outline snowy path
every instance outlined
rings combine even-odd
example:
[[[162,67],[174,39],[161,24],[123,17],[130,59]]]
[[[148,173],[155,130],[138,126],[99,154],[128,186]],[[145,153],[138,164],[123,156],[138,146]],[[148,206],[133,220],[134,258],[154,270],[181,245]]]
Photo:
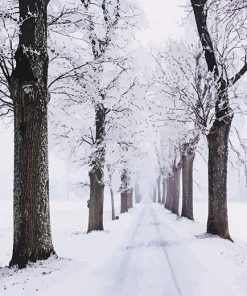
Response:
[[[115,270],[115,274],[110,275],[115,280],[112,282],[113,286],[105,295],[118,295],[122,296],[127,295],[175,295],[182,295],[173,270],[166,248],[169,243],[163,238],[159,229],[159,224],[155,212],[151,206],[147,205],[138,213],[136,224],[130,231],[130,236],[124,243],[120,252],[121,255],[119,264]],[[119,258],[119,253],[115,256]]]
[[[236,244],[216,238],[196,238],[195,235],[202,234],[204,227],[200,224],[191,222],[185,219],[178,219],[159,205],[150,203],[143,203],[120,217],[119,221],[106,221],[105,232],[95,232],[88,235],[75,229],[72,217],[81,214],[81,209],[75,206],[69,211],[68,207],[63,207],[59,214],[54,212],[56,221],[55,225],[59,225],[60,220],[60,228],[53,228],[55,247],[58,253],[63,259],[39,262],[28,268],[17,273],[4,268],[0,272],[0,296],[48,296],[52,295],[89,296],[216,296],[247,296],[247,285],[246,281],[247,269],[247,249],[245,244]],[[66,219],[66,213],[71,219]],[[67,222],[62,224],[62,220]]]
[[[137,214],[136,224],[130,230],[129,236],[117,252],[112,264],[108,262],[108,268],[115,271],[108,276],[108,282],[111,277],[111,286],[100,295],[115,295],[124,296],[128,295],[143,296],[149,296],[153,295],[158,296],[167,295],[171,296],[212,295],[222,296],[239,295],[247,295],[245,294],[236,294],[236,290],[216,272],[208,269],[207,262],[199,261],[192,250],[186,245],[186,241],[177,236],[169,222],[171,214],[164,212],[164,209],[152,204],[146,204]]]

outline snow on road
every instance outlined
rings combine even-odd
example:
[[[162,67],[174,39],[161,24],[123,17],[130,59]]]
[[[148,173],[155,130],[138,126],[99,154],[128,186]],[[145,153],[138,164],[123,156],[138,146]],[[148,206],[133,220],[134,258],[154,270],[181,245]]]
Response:
[[[206,295],[225,296],[231,295],[238,296],[247,295],[247,248],[245,243],[238,242],[234,244],[215,237],[207,237],[202,234],[204,227],[200,224],[177,218],[159,205],[150,203],[144,203],[134,208],[128,213],[121,216],[119,221],[106,221],[104,232],[95,232],[87,235],[81,230],[79,223],[85,223],[86,219],[81,219],[81,207],[75,204],[70,209],[68,204],[59,209],[58,204],[52,209],[54,225],[53,229],[54,243],[60,259],[53,258],[45,262],[38,262],[24,270],[18,272],[4,268],[0,269],[0,296],[36,296],[76,295],[97,296],[181,296],[202,296]],[[4,236],[7,228],[0,223],[0,254]],[[9,254],[5,254],[3,262],[7,258]]]

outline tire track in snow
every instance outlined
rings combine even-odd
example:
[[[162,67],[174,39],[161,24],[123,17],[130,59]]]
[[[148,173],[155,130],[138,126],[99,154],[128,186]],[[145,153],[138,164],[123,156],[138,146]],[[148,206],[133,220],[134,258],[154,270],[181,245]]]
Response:
[[[118,263],[118,266],[116,271],[115,280],[114,282],[116,283],[110,293],[104,295],[122,295],[120,291],[123,291],[123,287],[126,285],[128,272],[130,270],[130,266],[132,262],[133,253],[134,249],[132,246],[137,235],[138,231],[141,226],[142,225],[147,208],[143,207],[134,222],[136,224],[129,237],[128,237],[124,240],[127,241],[128,245],[126,246],[124,241],[124,246],[123,244],[122,248],[125,252],[126,248],[128,251],[128,254],[124,253],[122,256],[120,263]],[[138,284],[138,278],[136,278],[136,284]],[[119,255],[115,256],[119,258]]]
[[[181,296],[183,295],[177,282],[173,268],[169,257],[166,251],[166,246],[170,243],[164,240],[158,227],[157,219],[151,204],[144,204],[142,209],[138,214],[135,220],[136,224],[129,237],[124,242],[122,249],[123,254],[120,262],[115,270],[115,275],[112,275],[115,284],[103,295],[119,295],[123,296],[134,295],[158,295]],[[142,293],[143,286],[149,288],[153,286],[157,290],[157,294],[144,290]],[[153,283],[149,276],[154,277],[157,273],[158,279]]]
[[[169,265],[173,280],[176,287],[177,291],[179,295],[179,296],[183,296],[182,292],[179,285],[175,275],[175,272],[172,265],[170,258],[166,249],[166,246],[162,246],[162,250],[167,260],[168,265]],[[152,216],[155,222],[155,228],[158,233],[159,236],[162,242],[165,239],[165,240],[167,243],[169,242],[164,238],[164,234],[162,238],[162,235],[159,226],[160,225],[154,212],[153,206],[152,208],[151,206]]]

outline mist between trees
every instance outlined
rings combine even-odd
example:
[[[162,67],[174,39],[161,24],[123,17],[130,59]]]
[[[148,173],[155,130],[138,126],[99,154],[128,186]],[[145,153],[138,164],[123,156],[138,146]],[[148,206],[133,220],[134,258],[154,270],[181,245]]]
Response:
[[[241,130],[241,122],[246,122],[246,97],[245,74],[247,70],[247,6],[242,0],[192,0],[185,8],[188,17],[183,22],[185,33],[189,38],[170,39],[157,45],[142,46],[137,34],[148,26],[139,2],[131,0],[86,0],[65,2],[58,0],[3,0],[0,10],[1,33],[0,38],[0,112],[3,122],[12,118],[14,129],[14,226],[13,253],[10,266],[25,267],[30,262],[57,256],[53,247],[50,227],[48,149],[48,123],[50,128],[51,141],[50,145],[74,167],[87,172],[87,180],[81,179],[76,186],[88,186],[90,193],[88,202],[89,218],[87,232],[103,229],[104,195],[106,190],[110,190],[113,220],[120,218],[114,209],[115,199],[114,193],[119,192],[121,196],[121,213],[127,212],[134,204],[143,201],[142,180],[149,166],[151,172],[149,198],[163,205],[173,213],[193,220],[193,165],[196,155],[208,150],[208,199],[209,207],[207,232],[231,240],[228,226],[227,203],[227,172],[229,164],[235,166],[228,156],[229,148],[242,169],[241,173],[247,176],[246,157],[246,139]],[[179,207],[181,197],[182,201],[181,214]],[[207,146],[203,145],[204,137],[207,141]]]

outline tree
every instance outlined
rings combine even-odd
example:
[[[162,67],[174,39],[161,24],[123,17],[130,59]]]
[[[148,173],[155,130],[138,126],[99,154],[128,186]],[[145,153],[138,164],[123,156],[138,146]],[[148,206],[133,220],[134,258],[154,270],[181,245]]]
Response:
[[[126,165],[124,165],[121,176],[121,185],[120,189],[121,195],[121,207],[120,211],[121,213],[125,213],[128,212],[129,208],[129,190],[130,192],[129,186],[130,182],[129,173],[127,168]],[[127,162],[123,163],[126,164],[126,163]]]
[[[121,198],[121,208],[120,212],[123,213],[128,212],[129,209],[133,207],[133,189],[132,182],[131,159],[133,155],[133,153],[135,149],[133,143],[129,141],[126,142],[122,140],[120,140],[119,144],[121,159],[121,165],[120,169],[121,175],[121,184],[120,188]],[[129,133],[131,136],[131,133],[129,129]]]
[[[165,205],[166,197],[167,185],[167,181],[166,177],[163,176],[162,181],[162,198],[161,202],[164,206]]]
[[[46,259],[55,253],[52,243],[50,222],[49,201],[48,151],[47,128],[47,106],[49,98],[47,85],[48,73],[47,32],[47,6],[50,1],[44,0],[19,0],[20,20],[20,27],[19,44],[15,56],[16,65],[10,79],[10,92],[12,100],[14,104],[14,135],[15,133],[14,153],[15,157],[14,162],[14,239],[13,252],[10,266],[16,265],[21,268],[26,266],[28,262],[34,262],[38,260]]]
[[[179,210],[180,190],[180,186],[181,166],[181,161],[177,162],[175,158],[172,168],[171,172],[167,180],[167,191],[165,207],[173,213],[177,215],[179,215]]]
[[[101,82],[100,80],[96,86],[97,90],[97,95],[100,99],[95,102],[95,122],[96,130],[94,147],[95,145],[94,154],[90,167],[89,175],[90,179],[90,185],[89,219],[88,232],[94,230],[103,230],[103,211],[104,189],[104,175],[105,149],[106,123],[106,116],[110,110],[105,106],[106,94],[107,90],[115,85],[117,78],[126,70],[122,68],[119,73],[111,82],[108,86]],[[88,39],[90,43],[92,53],[95,64],[94,69],[94,74],[96,77],[102,74],[102,61],[107,58],[106,52],[109,58],[114,44],[117,27],[121,19],[125,17],[126,10],[121,10],[123,4],[120,0],[110,1],[106,0],[100,1],[90,1],[82,0],[86,17]],[[126,12],[130,11],[130,7],[128,7]],[[119,68],[122,67],[119,63]],[[122,25],[126,25],[123,22]]]
[[[161,203],[161,186],[160,188],[161,178],[163,176],[159,175],[157,179],[157,195],[158,203]]]
[[[112,184],[112,180],[115,169],[109,164],[106,165],[108,173],[109,184],[111,199],[112,220],[116,220],[115,208],[114,193]]]
[[[155,83],[153,87],[156,96],[159,97],[159,102],[164,124],[163,129],[167,129],[171,128],[177,132],[177,138],[171,135],[166,138],[171,144],[169,148],[172,151],[180,150],[170,157],[176,161],[172,163],[161,157],[165,153],[156,151],[160,172],[163,176],[163,198],[166,193],[166,201],[165,206],[169,209],[178,214],[179,189],[176,193],[176,188],[179,186],[182,163],[185,164],[186,154],[184,150],[186,146],[188,151],[191,147],[192,140],[188,135],[193,135],[200,132],[196,130],[205,130],[207,126],[207,119],[210,113],[210,105],[206,106],[207,100],[207,91],[201,89],[204,82],[202,73],[203,71],[199,70],[201,54],[192,46],[188,46],[183,42],[170,40],[164,49],[157,54],[153,56],[157,66],[154,77]],[[184,191],[188,184],[193,184],[193,173],[182,179]],[[191,164],[193,167],[193,159],[191,159]],[[196,145],[192,148],[195,152]],[[165,96],[166,101],[161,97]],[[192,201],[193,196],[190,196]],[[192,190],[189,192],[192,194]]]
[[[227,173],[228,151],[229,134],[231,127],[233,116],[233,111],[230,106],[229,97],[229,89],[247,72],[247,63],[245,62],[241,69],[229,79],[228,63],[229,57],[233,58],[232,52],[236,49],[236,45],[232,48],[232,43],[236,44],[236,40],[239,40],[241,48],[241,39],[235,39],[241,37],[241,27],[237,26],[238,19],[231,17],[226,22],[219,16],[220,12],[219,8],[220,2],[216,1],[216,7],[212,4],[215,8],[210,9],[210,5],[211,1],[203,0],[191,0],[191,2],[195,18],[198,33],[204,53],[209,75],[212,75],[216,92],[215,103],[215,114],[213,124],[207,136],[208,146],[209,151],[208,166],[209,196],[209,210],[207,226],[207,232],[221,237],[227,239],[231,239],[228,227],[227,200]],[[218,19],[220,24],[216,24],[219,34],[215,34],[218,38],[214,39],[215,35],[210,31],[208,22],[213,11],[216,11],[217,16],[212,16],[216,23]],[[235,41],[223,46],[223,51],[221,51],[221,40],[219,40],[222,36]],[[221,25],[225,26],[222,30]]]
[[[135,198],[135,203],[138,203],[136,204],[140,203],[141,199],[140,190],[140,186],[138,180],[136,180],[134,188]]]
[[[186,141],[182,146],[182,180],[182,209],[181,216],[187,218],[191,220],[194,220],[193,211],[193,165],[195,157],[195,150],[199,140],[199,135],[194,135],[191,139],[190,141]]]

